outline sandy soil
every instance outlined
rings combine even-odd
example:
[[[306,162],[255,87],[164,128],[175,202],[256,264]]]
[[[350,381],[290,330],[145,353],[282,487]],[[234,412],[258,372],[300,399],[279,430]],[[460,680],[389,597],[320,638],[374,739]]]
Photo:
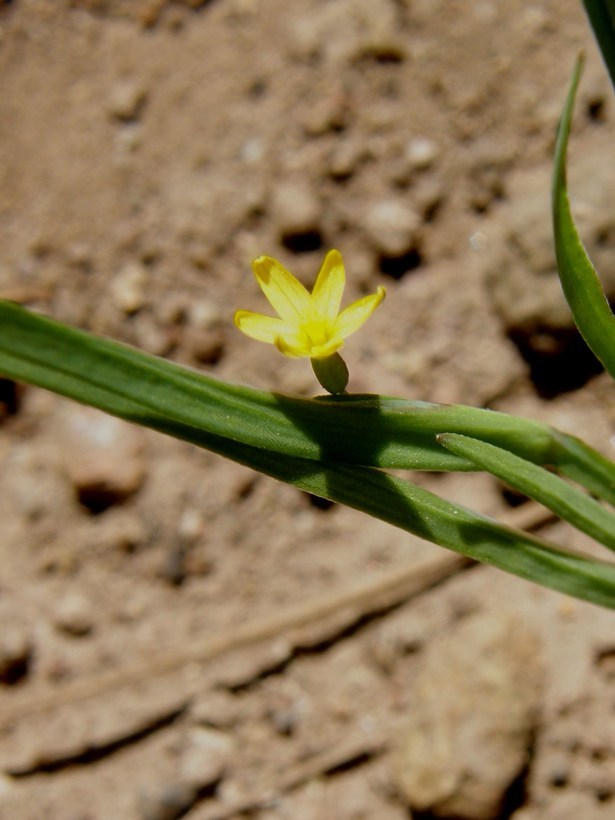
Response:
[[[352,389],[496,408],[544,420],[612,455],[615,403],[611,386],[578,342],[555,275],[548,212],[549,174],[557,121],[576,51],[589,50],[572,140],[571,185],[584,236],[615,297],[614,99],[578,2],[441,0],[6,0],[0,3],[0,294],[64,320],[233,381],[308,395],[319,392],[309,367],[239,335],[231,323],[235,308],[265,309],[249,267],[256,255],[273,254],[310,285],[328,248],[338,247],[347,263],[348,301],[385,284],[388,299],[347,349]],[[615,645],[612,614],[485,568],[464,564],[442,550],[341,507],[328,505],[200,450],[5,380],[0,384],[0,819],[23,820],[145,820],[418,818],[606,820],[615,814]],[[425,475],[416,480],[443,495],[577,549],[592,548],[581,536],[549,520],[486,476]]]

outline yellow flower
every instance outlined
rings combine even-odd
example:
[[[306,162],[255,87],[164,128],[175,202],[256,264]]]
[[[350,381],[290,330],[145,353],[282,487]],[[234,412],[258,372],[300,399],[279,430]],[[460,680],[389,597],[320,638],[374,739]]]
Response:
[[[345,339],[360,328],[384,298],[386,290],[380,286],[374,294],[363,297],[340,312],[340,305],[345,284],[345,273],[341,254],[335,250],[330,250],[325,259],[311,293],[275,259],[265,256],[258,257],[253,263],[254,274],[262,290],[280,318],[275,318],[239,309],[235,314],[234,320],[238,329],[254,339],[273,344],[285,355],[298,358],[307,357],[313,360],[327,359],[332,356],[343,346]]]

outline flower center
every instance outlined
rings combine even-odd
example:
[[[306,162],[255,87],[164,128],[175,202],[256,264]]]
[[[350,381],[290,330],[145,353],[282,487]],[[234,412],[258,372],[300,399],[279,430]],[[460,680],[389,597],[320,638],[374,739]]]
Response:
[[[312,319],[303,323],[301,329],[305,335],[309,346],[314,347],[318,347],[327,343],[331,337],[331,325],[330,321],[322,319]]]

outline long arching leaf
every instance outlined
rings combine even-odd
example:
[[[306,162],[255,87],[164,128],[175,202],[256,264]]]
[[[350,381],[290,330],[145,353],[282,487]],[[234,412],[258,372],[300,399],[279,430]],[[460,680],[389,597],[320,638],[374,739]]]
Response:
[[[565,295],[578,328],[591,350],[604,365],[613,378],[615,378],[615,317],[611,310],[596,272],[578,234],[571,212],[566,179],[566,155],[575,97],[581,74],[583,61],[578,58],[558,131],[552,189],[552,211],[557,262],[559,275]]]

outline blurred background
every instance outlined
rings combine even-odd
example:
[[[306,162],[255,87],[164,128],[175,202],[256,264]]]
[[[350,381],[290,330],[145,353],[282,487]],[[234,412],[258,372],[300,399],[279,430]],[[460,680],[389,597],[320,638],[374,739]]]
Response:
[[[579,2],[440,0],[6,0],[0,3],[0,295],[65,321],[226,379],[308,396],[320,392],[307,362],[288,359],[238,333],[231,322],[235,309],[269,310],[249,267],[258,254],[273,255],[310,286],[328,249],[338,247],[347,265],[346,303],[385,284],[388,299],[345,350],[353,390],[488,407],[547,421],[613,456],[613,389],[576,334],[555,273],[549,214],[549,181],[556,128],[576,53],[588,50],[571,145],[571,195],[583,237],[611,295],[615,296],[615,127],[612,92]],[[612,615],[483,567],[463,567],[432,545],[198,450],[0,378],[0,817],[59,820],[263,818],[605,820],[615,812]],[[482,475],[422,475],[412,479],[435,492],[497,517],[539,527],[540,534],[573,549],[593,549],[579,533],[527,513],[526,500]]]

